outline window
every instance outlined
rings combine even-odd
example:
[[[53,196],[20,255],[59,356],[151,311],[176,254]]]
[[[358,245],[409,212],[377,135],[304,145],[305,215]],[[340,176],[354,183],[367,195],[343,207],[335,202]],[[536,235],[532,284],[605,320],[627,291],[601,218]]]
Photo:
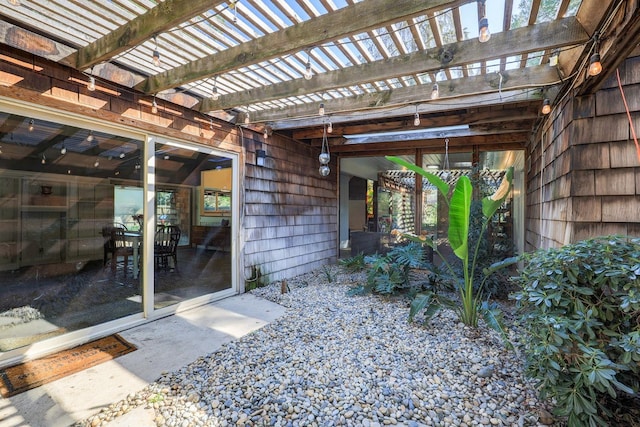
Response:
[[[231,208],[231,193],[229,192],[215,190],[209,189],[205,189],[203,196],[203,206],[205,215],[223,212],[230,212]]]

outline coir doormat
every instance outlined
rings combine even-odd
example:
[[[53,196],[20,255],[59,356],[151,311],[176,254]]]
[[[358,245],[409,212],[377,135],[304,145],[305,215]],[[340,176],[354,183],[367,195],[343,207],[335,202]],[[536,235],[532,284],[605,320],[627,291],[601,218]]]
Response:
[[[91,342],[38,359],[33,360],[0,370],[0,394],[6,398],[91,367],[133,351],[137,348],[118,335],[114,334]]]

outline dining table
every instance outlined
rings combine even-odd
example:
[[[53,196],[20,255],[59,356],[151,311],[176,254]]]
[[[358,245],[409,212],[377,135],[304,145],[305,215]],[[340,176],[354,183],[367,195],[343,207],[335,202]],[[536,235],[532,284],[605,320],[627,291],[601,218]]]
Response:
[[[142,233],[135,231],[124,231],[124,240],[132,245],[133,255],[133,277],[137,278],[139,274],[139,262],[140,246],[142,242]]]

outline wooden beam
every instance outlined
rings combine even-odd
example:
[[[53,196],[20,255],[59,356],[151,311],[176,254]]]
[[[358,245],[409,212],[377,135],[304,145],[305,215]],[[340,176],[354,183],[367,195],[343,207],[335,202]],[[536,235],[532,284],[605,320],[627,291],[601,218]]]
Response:
[[[323,15],[249,41],[209,56],[201,58],[178,67],[150,77],[145,81],[138,84],[135,88],[149,94],[154,93],[208,77],[220,74],[244,66],[257,63],[312,47],[325,42],[336,40],[346,35],[382,27],[399,20],[433,11],[455,7],[475,0],[430,0],[418,2],[414,0],[369,0],[350,5],[331,13]]]
[[[405,147],[399,148],[388,145],[384,148],[380,143],[372,149],[364,151],[348,151],[342,146],[338,149],[331,148],[331,153],[343,158],[355,157],[359,158],[364,157],[375,157],[389,155],[399,156],[408,155],[413,155],[416,149],[421,149],[424,154],[441,154],[445,153],[444,143],[441,139],[437,144],[421,147]],[[481,144],[479,148],[481,152],[494,151],[510,151],[523,150],[525,147],[523,142],[508,142],[502,143],[491,143]],[[472,151],[473,143],[463,144],[458,146],[452,147],[450,141],[448,151],[450,154],[457,153],[467,153]]]
[[[524,107],[499,109],[483,109],[470,112],[466,110],[446,115],[430,115],[421,117],[421,124],[419,128],[426,128],[453,126],[465,124],[476,125],[499,123],[516,118],[520,120],[536,120],[540,115],[538,106],[529,105]],[[369,123],[356,124],[334,125],[332,133],[328,135],[331,139],[345,135],[396,131],[408,128],[412,124],[410,118],[385,122],[377,120]],[[323,134],[323,128],[304,128],[291,133],[292,138],[298,140],[321,138]]]
[[[640,36],[640,8],[637,0],[634,0],[635,8],[629,10],[624,8],[620,8],[613,20],[609,31],[605,34],[606,40],[600,47],[599,51],[604,72],[596,76],[591,76],[586,79],[579,89],[578,95],[583,95],[596,92],[616,69],[623,62],[627,59],[630,54],[638,45],[638,39]]]
[[[166,0],[153,8],[86,46],[81,48],[75,53],[67,58],[78,70],[83,70],[101,62],[108,61],[113,57],[134,47],[155,35],[171,29],[197,15],[224,3],[224,0]]]
[[[387,107],[412,105],[415,111],[416,104],[421,103],[435,107],[447,102],[454,104],[456,99],[465,98],[486,94],[494,94],[507,103],[509,99],[501,94],[521,88],[543,87],[561,83],[554,67],[546,66],[532,67],[451,80],[441,82],[440,87],[441,98],[431,101],[431,85],[419,85],[411,87],[364,94],[359,96],[333,100],[325,103],[326,113],[330,115],[333,124],[335,115],[350,111],[369,110]],[[309,103],[282,109],[252,112],[252,122],[273,122],[286,119],[306,117],[316,117],[318,113],[318,105]],[[473,100],[466,99],[457,103],[464,107],[473,106]],[[419,113],[422,105],[418,105]]]
[[[525,27],[494,35],[490,44],[478,43],[476,39],[468,40],[438,48],[434,48],[388,59],[362,64],[317,75],[311,80],[297,79],[223,96],[217,101],[209,98],[202,101],[199,111],[211,111],[307,94],[351,86],[364,83],[384,80],[389,78],[438,71],[444,68],[458,67],[492,58],[506,57],[526,52],[535,52],[583,43],[589,39],[575,17],[569,17],[562,20],[542,23],[531,27]],[[443,64],[442,55],[445,50],[455,55],[450,62]],[[429,85],[429,97],[431,88]]]

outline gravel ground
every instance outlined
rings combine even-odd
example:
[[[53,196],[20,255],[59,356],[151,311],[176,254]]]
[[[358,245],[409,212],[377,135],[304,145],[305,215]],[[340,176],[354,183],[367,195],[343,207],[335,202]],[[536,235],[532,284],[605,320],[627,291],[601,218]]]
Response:
[[[540,424],[544,406],[537,400],[533,384],[523,377],[522,357],[517,351],[507,350],[497,334],[486,328],[471,329],[458,322],[454,312],[442,310],[427,326],[407,322],[408,304],[406,300],[382,298],[378,296],[346,296],[348,288],[365,279],[364,274],[343,274],[339,267],[331,267],[331,283],[323,269],[287,281],[289,292],[283,294],[280,282],[252,291],[255,295],[274,301],[287,307],[287,314],[275,322],[238,340],[225,345],[220,350],[201,358],[175,372],[167,373],[144,389],[77,425],[97,426],[140,405],[155,408],[157,426],[332,426],[337,425],[372,426],[391,425],[416,426],[464,426],[485,425],[532,426]]]

